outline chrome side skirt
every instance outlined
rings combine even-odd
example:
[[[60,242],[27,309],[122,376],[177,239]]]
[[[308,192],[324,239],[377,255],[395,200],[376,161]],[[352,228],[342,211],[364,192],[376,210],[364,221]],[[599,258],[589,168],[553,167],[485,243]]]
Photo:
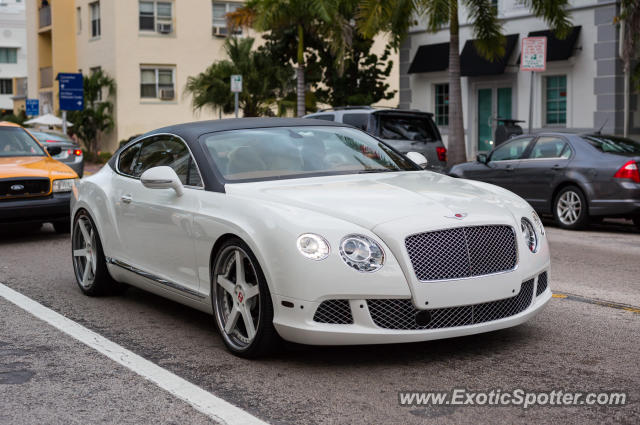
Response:
[[[206,298],[206,296],[198,292],[171,281],[164,279],[153,274],[137,268],[122,261],[109,257],[105,257],[107,264],[115,265],[159,284],[185,293],[200,299]]]

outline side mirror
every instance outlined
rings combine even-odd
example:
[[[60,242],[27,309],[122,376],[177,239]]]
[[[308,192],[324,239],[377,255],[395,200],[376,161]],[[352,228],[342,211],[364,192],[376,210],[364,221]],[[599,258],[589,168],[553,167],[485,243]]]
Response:
[[[426,157],[420,153],[416,152],[408,152],[406,155],[411,161],[415,163],[423,169],[427,167],[428,163],[428,161]]]
[[[62,151],[61,147],[55,146],[47,146],[46,149],[49,154],[49,155],[54,156],[60,154]]]
[[[483,153],[481,153],[477,155],[477,162],[484,164],[487,164],[488,160],[488,155]]]
[[[142,183],[146,188],[155,189],[174,189],[178,197],[183,195],[183,186],[178,176],[173,169],[167,166],[157,166],[159,167],[154,167],[147,170],[141,175],[140,179]]]

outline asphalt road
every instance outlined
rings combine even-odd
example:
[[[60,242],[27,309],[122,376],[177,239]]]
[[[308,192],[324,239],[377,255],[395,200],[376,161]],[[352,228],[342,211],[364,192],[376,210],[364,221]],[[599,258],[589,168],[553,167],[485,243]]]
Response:
[[[389,423],[406,424],[433,423],[640,423],[640,233],[624,223],[616,221],[575,233],[547,227],[552,249],[551,288],[564,298],[553,298],[545,311],[532,321],[518,327],[487,334],[426,343],[355,347],[313,347],[289,344],[278,354],[255,362],[235,358],[226,352],[210,316],[133,288],[122,296],[89,298],[82,295],[73,278],[68,237],[55,234],[49,226],[28,235],[17,229],[0,229],[0,282],[162,367],[270,423],[297,424]],[[153,384],[47,324],[0,298],[0,423],[208,423],[212,420]],[[618,391],[628,392],[627,405],[620,407],[590,406],[563,407],[537,406],[531,408],[472,406],[408,407],[398,405],[398,391],[450,390],[455,388],[548,391],[556,389],[579,392]]]

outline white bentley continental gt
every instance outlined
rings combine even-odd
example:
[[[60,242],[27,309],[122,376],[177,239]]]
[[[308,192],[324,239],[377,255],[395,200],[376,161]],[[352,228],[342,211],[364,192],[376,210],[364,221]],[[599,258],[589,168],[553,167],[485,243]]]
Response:
[[[72,198],[72,253],[75,275],[81,290],[88,295],[106,294],[130,284],[212,314],[226,347],[237,356],[255,357],[274,349],[280,338],[299,343],[325,345],[400,343],[446,338],[491,331],[521,324],[539,313],[552,296],[549,287],[549,248],[542,223],[526,200],[495,186],[424,171],[424,157],[414,153],[404,156],[389,146],[352,126],[317,120],[265,118],[209,121],[169,126],[146,134],[123,146],[99,172],[76,183]]]

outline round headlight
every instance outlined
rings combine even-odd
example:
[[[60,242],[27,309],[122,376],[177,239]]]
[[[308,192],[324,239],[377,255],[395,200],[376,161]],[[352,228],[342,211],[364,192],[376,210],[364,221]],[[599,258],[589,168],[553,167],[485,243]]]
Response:
[[[545,234],[545,230],[541,220],[535,211],[532,211],[532,217],[534,225],[537,227],[541,235],[544,236]]]
[[[522,231],[524,236],[525,242],[530,251],[533,253],[537,252],[538,248],[538,238],[533,225],[527,218],[522,218],[521,223]]]
[[[297,242],[297,247],[301,254],[306,257],[313,260],[322,260],[328,257],[330,250],[328,242],[320,235],[308,233],[309,234],[304,234],[298,237]]]
[[[348,235],[342,239],[339,250],[341,257],[346,264],[355,269],[362,272],[374,272],[380,269],[384,263],[384,252],[381,246],[372,239],[363,235]]]

